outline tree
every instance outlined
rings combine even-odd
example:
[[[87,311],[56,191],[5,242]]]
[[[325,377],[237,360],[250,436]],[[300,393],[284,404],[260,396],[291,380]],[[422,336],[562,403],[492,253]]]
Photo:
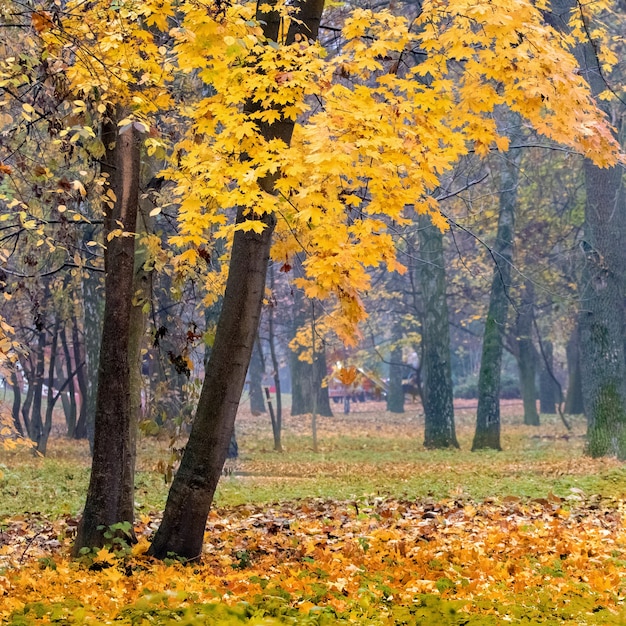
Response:
[[[500,172],[499,216],[496,238],[493,248],[494,270],[490,295],[489,308],[485,325],[481,363],[478,386],[477,425],[471,450],[490,448],[500,450],[500,384],[503,342],[503,334],[507,319],[513,251],[513,241],[521,151],[517,152],[502,161]]]
[[[421,262],[418,266],[422,290],[423,308],[422,331],[422,384],[425,419],[425,434],[424,445],[429,448],[459,447],[455,431],[451,364],[450,355],[449,321],[446,290],[442,232],[431,223],[428,216],[423,215],[418,217]]]
[[[538,426],[541,421],[537,410],[536,369],[537,354],[532,340],[533,332],[534,300],[534,286],[531,281],[527,281],[523,288],[521,300],[516,312],[516,318],[514,326],[515,338],[515,348],[514,352],[518,366],[520,378],[520,385],[524,409],[524,424]]]
[[[105,541],[104,533],[113,525],[125,522],[132,523],[134,518],[134,430],[137,424],[132,414],[129,351],[132,300],[134,283],[135,236],[116,236],[115,231],[134,232],[137,221],[139,201],[139,170],[140,148],[138,134],[132,124],[118,132],[118,122],[124,119],[124,110],[114,113],[104,128],[104,141],[108,147],[105,164],[111,180],[115,198],[105,220],[105,235],[108,242],[105,254],[105,304],[99,369],[92,468],[85,506],[78,528],[73,550],[76,556],[83,547],[101,546]]]
[[[258,329],[273,230],[276,222],[273,214],[256,216],[265,226],[259,234],[251,230],[235,231],[228,277],[214,344],[187,447],[169,493],[162,522],[155,536],[149,552],[158,558],[165,558],[170,552],[186,558],[196,559],[200,555],[206,522],[215,490],[221,474],[233,428],[237,409]],[[286,46],[295,42],[297,35],[316,39],[323,8],[323,0],[306,0],[300,5],[299,20],[291,23],[285,40]],[[276,121],[261,127],[261,131],[266,140],[281,139],[288,147],[293,131],[294,121]],[[277,41],[282,20],[277,12],[261,13],[257,17],[265,22],[263,32],[269,41]],[[276,176],[268,174],[260,183],[268,194],[274,194]],[[240,207],[237,214],[237,224],[244,224],[248,218],[246,207]],[[250,114],[261,109],[250,101],[247,106]]]

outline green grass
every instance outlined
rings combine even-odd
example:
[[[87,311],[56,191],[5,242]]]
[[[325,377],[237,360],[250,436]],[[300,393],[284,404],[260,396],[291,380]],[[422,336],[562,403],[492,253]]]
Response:
[[[372,494],[386,494],[409,498],[431,497],[437,499],[460,495],[479,500],[494,497],[538,498],[553,493],[562,497],[570,496],[572,487],[590,494],[618,497],[626,495],[626,469],[615,460],[591,460],[584,456],[584,421],[577,419],[572,437],[564,439],[565,431],[556,417],[550,415],[539,429],[521,426],[519,417],[514,414],[506,417],[503,427],[503,451],[470,452],[473,417],[462,412],[457,418],[461,450],[425,450],[421,444],[423,427],[419,419],[411,414],[396,416],[380,412],[319,419],[319,452],[313,452],[308,417],[286,418],[284,439],[285,453],[273,452],[269,417],[244,414],[237,421],[241,458],[236,462],[234,475],[223,477],[216,495],[216,505],[222,506],[316,497],[351,500]],[[47,458],[36,457],[27,451],[0,452],[0,517],[36,512],[47,516],[78,515],[83,504],[88,482],[90,458],[87,444],[58,437],[51,440]],[[168,488],[157,462],[169,458],[168,437],[140,438],[136,482],[137,511],[157,511],[163,508]]]

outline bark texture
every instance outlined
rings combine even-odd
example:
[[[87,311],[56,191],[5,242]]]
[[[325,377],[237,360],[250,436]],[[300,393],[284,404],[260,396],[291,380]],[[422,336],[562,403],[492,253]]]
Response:
[[[131,414],[129,360],[129,340],[134,271],[135,237],[113,237],[107,244],[105,255],[105,306],[99,362],[92,468],[84,512],[78,527],[74,550],[76,556],[82,547],[99,547],[105,544],[104,532],[114,524],[133,521],[134,478],[133,473],[134,452],[131,431]],[[140,154],[138,137],[132,127],[122,134],[118,134],[116,120],[111,120],[106,129],[105,145],[112,147],[107,154],[108,169],[117,199],[113,207],[109,209],[105,221],[105,236],[121,223],[124,231],[133,233],[136,227],[139,195],[139,174]]]
[[[443,235],[439,229],[432,224],[428,215],[420,215],[418,219],[420,256],[422,261],[418,266],[419,277],[422,291],[423,308],[422,327],[422,388],[425,418],[425,428],[424,445],[429,448],[459,447],[455,431],[450,350],[449,319],[446,292],[446,283],[443,244]]]

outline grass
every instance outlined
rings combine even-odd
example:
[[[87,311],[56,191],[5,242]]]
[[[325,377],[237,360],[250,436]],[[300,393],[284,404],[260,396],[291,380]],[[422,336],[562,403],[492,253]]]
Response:
[[[566,431],[557,416],[542,416],[542,427],[530,427],[521,425],[518,403],[503,405],[503,451],[470,452],[474,415],[471,409],[457,409],[457,428],[461,450],[425,450],[422,445],[423,421],[410,405],[406,414],[389,414],[376,407],[371,411],[318,419],[319,451],[313,453],[309,416],[285,418],[284,453],[274,452],[268,415],[254,417],[244,408],[238,418],[237,426],[241,457],[235,464],[233,474],[222,478],[216,496],[216,505],[223,506],[317,497],[337,499],[357,499],[369,494],[385,494],[408,498],[432,497],[438,499],[460,494],[478,500],[494,497],[540,498],[552,493],[565,498],[573,488],[591,494],[619,497],[626,493],[626,468],[614,459],[592,460],[584,456],[584,419],[575,417],[573,433]],[[83,503],[88,481],[90,458],[87,444],[56,436],[50,443],[46,458],[32,456],[28,451],[0,452],[0,518],[34,512],[48,516],[77,515]],[[164,504],[168,488],[158,464],[169,459],[168,436],[139,438],[136,486],[137,509],[141,512],[160,511]]]

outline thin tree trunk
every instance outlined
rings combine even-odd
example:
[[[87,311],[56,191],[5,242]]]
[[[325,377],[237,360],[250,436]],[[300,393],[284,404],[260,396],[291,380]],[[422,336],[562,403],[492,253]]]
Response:
[[[578,415],[584,413],[584,409],[582,389],[580,359],[579,340],[578,325],[574,329],[566,347],[566,352],[568,371],[568,382],[564,413],[571,415]]]
[[[77,404],[75,394],[74,382],[72,381],[68,386],[68,394],[63,393],[61,397],[63,404],[67,429],[67,436],[71,438],[75,438],[75,434],[77,421]],[[66,368],[66,374],[68,378],[71,374],[72,368],[72,360],[67,338],[65,325],[61,332],[61,340]],[[60,361],[57,361],[57,376],[60,387],[63,380],[63,372]]]
[[[402,361],[403,353],[402,346],[396,343],[392,348],[389,358],[389,378],[386,407],[389,412],[401,414],[405,411],[404,403],[405,397],[403,386],[403,371],[404,369]],[[394,341],[398,341],[401,337],[401,332],[396,331],[394,334]]]
[[[230,265],[221,314],[217,326],[215,340],[191,432],[180,466],[170,489],[162,521],[149,551],[152,556],[164,558],[171,553],[193,560],[200,556],[208,514],[226,457],[257,331],[263,298],[272,235],[275,225],[275,216],[266,214],[260,217],[266,227],[262,233],[235,231]],[[292,43],[298,33],[316,39],[324,0],[304,0],[298,19],[291,22],[287,36],[287,43]],[[261,126],[266,139],[278,138],[290,145],[294,124],[289,119]],[[263,21],[264,34],[271,40],[277,40],[281,22],[278,13],[258,14]],[[274,177],[267,177],[260,182],[266,192],[274,193]],[[238,224],[246,220],[246,207],[240,207],[237,216]],[[247,109],[252,112],[259,107],[250,103]]]
[[[48,369],[47,392],[47,403],[46,407],[45,418],[42,424],[41,435],[37,443],[37,450],[40,454],[45,456],[47,449],[47,445],[52,426],[54,405],[60,394],[55,395],[54,388],[56,363],[57,357],[60,326],[60,321],[57,319],[55,323],[50,346],[50,352]]]
[[[472,450],[487,449],[501,450],[500,433],[500,405],[499,401],[504,328],[507,320],[513,247],[513,242],[521,150],[512,153],[508,153],[502,163],[500,182],[501,189],[499,202],[500,207],[496,239],[493,250],[495,266],[491,287],[489,307],[484,331],[480,373],[479,371],[477,421]]]
[[[139,186],[139,139],[133,126],[118,134],[116,119],[111,119],[106,128],[105,145],[114,142],[114,148],[107,153],[107,169],[114,183],[113,187],[117,200],[107,215],[105,222],[105,241],[108,241],[105,256],[105,308],[99,364],[92,470],[84,512],[78,527],[74,550],[76,556],[82,547],[95,547],[105,545],[104,532],[114,524],[126,522],[131,524],[130,534],[132,539],[133,505],[133,460],[129,362],[129,340],[134,268],[135,237],[113,237],[110,242],[106,236],[121,222],[124,231],[133,232],[137,221]]]
[[[276,341],[274,325],[274,310],[271,304],[268,311],[268,326],[270,357],[272,365],[276,399],[276,411],[274,420],[272,421],[274,444],[274,451],[283,452],[282,441],[282,399],[280,375],[278,358],[277,357],[275,341]],[[274,271],[273,266],[270,269],[270,287],[273,292],[274,289]],[[266,394],[270,391],[266,389]]]
[[[13,422],[16,430],[22,437],[25,434],[21,424],[20,418],[21,396],[21,389],[17,374],[14,368],[12,367],[10,377],[13,394],[12,413]]]
[[[87,415],[88,387],[86,373],[87,367],[85,351],[81,351],[81,344],[77,318],[73,315],[72,320],[72,340],[74,357],[74,361],[77,365],[78,369],[76,374],[80,398],[80,409],[74,435],[75,439],[84,439],[88,437],[87,424]],[[78,367],[79,363],[85,363],[84,367]]]
[[[522,298],[517,313],[517,317],[514,329],[516,349],[515,354],[519,372],[520,388],[522,396],[524,411],[524,424],[537,426],[541,424],[537,408],[536,367],[537,354],[532,339],[534,296],[534,289],[532,284],[529,280],[524,287]]]
[[[418,219],[420,252],[422,262],[418,267],[423,296],[422,343],[422,386],[425,418],[425,431],[424,446],[430,448],[459,447],[455,431],[450,350],[449,319],[446,292],[446,281],[443,248],[443,235],[439,229],[433,225],[428,215],[420,215]]]
[[[45,372],[46,331],[43,329],[39,331],[37,345],[34,373],[32,403],[32,411],[30,417],[30,426],[29,435],[32,441],[38,445],[43,433],[42,406],[43,385]]]
[[[553,379],[553,363],[554,359],[553,352],[553,345],[551,341],[547,340],[542,342],[543,353],[542,356],[542,371],[540,379],[540,388],[539,392],[540,404],[540,413],[552,415],[556,413],[556,404],[560,401],[558,397],[559,394]]]
[[[32,351],[29,355],[28,360],[30,367],[26,368],[23,363],[23,369],[28,387],[21,411],[25,429],[30,439],[31,437],[31,424],[30,415],[34,394],[34,378],[35,376],[34,371],[36,366],[32,361]]]

